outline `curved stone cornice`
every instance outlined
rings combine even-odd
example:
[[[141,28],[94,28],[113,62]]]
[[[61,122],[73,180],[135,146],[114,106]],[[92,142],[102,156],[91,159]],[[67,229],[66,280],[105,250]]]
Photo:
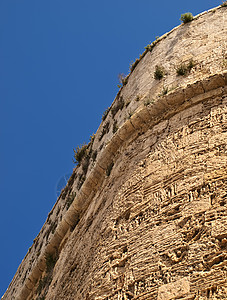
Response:
[[[142,130],[144,132],[158,123],[169,118],[175,114],[187,108],[192,107],[197,104],[205,101],[215,96],[221,96],[227,93],[227,70],[225,72],[208,77],[201,81],[195,82],[184,87],[179,88],[162,97],[158,97],[154,103],[147,106],[141,105],[135,112],[132,117],[125,122],[113,136],[102,151],[93,169],[85,181],[81,189],[67,212],[57,227],[54,234],[47,245],[45,250],[40,256],[35,266],[26,280],[22,290],[18,299],[25,300],[29,295],[45,269],[45,258],[47,254],[54,253],[59,247],[67,232],[76,225],[88,206],[92,200],[92,196],[99,188],[106,177],[106,171],[111,162],[114,162],[116,158],[124,149],[131,142],[135,139]]]
[[[226,7],[219,6],[194,17],[194,21],[186,24],[181,24],[159,38],[152,46],[152,51],[146,50],[139,58],[127,78],[127,83],[122,86],[113,102],[105,119],[101,124],[92,140],[89,150],[96,152],[95,160],[90,156],[85,182],[81,185],[85,176],[83,169],[83,161],[75,169],[66,187],[62,192],[47,219],[39,234],[35,239],[27,254],[18,269],[11,283],[2,299],[6,300],[17,299],[30,299],[39,280],[45,271],[46,267],[46,255],[61,252],[70,233],[88,210],[87,209],[96,195],[103,187],[107,178],[106,171],[124,153],[128,146],[142,134],[164,120],[168,120],[174,115],[200,103],[226,94],[227,75],[226,66],[226,59],[221,51],[226,51]],[[177,76],[176,67],[183,63],[187,63],[191,59],[195,60],[195,67],[185,76]],[[155,65],[163,65],[167,73],[162,80],[154,80]],[[68,210],[67,199],[76,194],[76,197]],[[117,122],[118,130],[113,134],[113,122]],[[160,96],[166,89],[172,90],[164,96]],[[103,136],[103,131],[108,122],[108,129]],[[112,114],[112,109],[117,109],[117,113]],[[119,102],[124,106],[119,108]],[[153,104],[144,105],[150,102]],[[204,179],[209,181],[208,177]]]

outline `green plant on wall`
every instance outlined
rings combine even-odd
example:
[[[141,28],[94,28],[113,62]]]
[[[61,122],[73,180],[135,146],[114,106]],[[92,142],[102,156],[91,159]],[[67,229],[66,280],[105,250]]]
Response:
[[[186,65],[182,63],[177,67],[176,71],[178,76],[183,76],[187,74],[188,70]]]
[[[76,192],[71,192],[73,193],[69,195],[66,200],[66,209],[70,209],[69,208],[71,205],[76,196]]]
[[[135,62],[131,62],[130,65],[130,71],[132,72],[138,64],[140,60],[138,59],[136,59]]]
[[[117,120],[114,120],[112,132],[113,132],[113,135],[118,129]]]
[[[182,14],[180,19],[184,24],[192,21],[193,20],[193,16],[192,13],[188,12],[189,13]]]
[[[76,165],[77,163],[80,164],[83,158],[86,154],[87,146],[87,144],[83,143],[85,144],[80,145],[82,146],[77,146],[76,149],[73,149],[74,153],[74,157],[73,161]]]
[[[122,95],[111,109],[112,116],[114,119],[114,117],[119,110],[122,110],[125,104]]]
[[[164,67],[161,65],[156,65],[155,68],[154,74],[154,78],[157,80],[161,80],[164,76],[166,73]]]
[[[101,141],[101,140],[105,134],[107,134],[109,132],[110,122],[109,121],[104,125],[103,126],[102,131],[100,136],[99,137],[99,141]]]
[[[79,191],[84,182],[86,178],[84,175],[85,174],[79,174],[78,179],[77,188]]]
[[[169,93],[169,88],[164,86],[163,87],[163,88],[160,95],[161,96],[167,95],[168,91]]]
[[[154,41],[152,44],[149,44],[143,48],[146,48],[144,49],[151,52],[153,49],[155,45]]]
[[[118,78],[119,82],[118,86],[119,88],[127,84],[128,80],[128,78],[124,73],[120,73],[119,75],[118,73]]]
[[[188,74],[195,65],[195,63],[192,59],[187,63],[189,64],[181,63],[181,64],[177,66],[176,71],[177,75],[180,76],[184,76]]]
[[[106,118],[110,110],[110,107],[108,107],[103,113],[102,117],[102,121],[104,121]]]
[[[91,157],[93,161],[95,161],[97,156],[97,150],[94,150],[92,153]]]
[[[194,66],[195,68],[195,63],[192,58],[191,60],[190,58],[190,60],[187,66],[188,71],[189,73]]]
[[[51,283],[53,275],[53,270],[57,260],[57,257],[50,253],[45,256],[46,264],[46,269],[45,276],[41,278],[40,278],[36,292],[39,296],[37,299],[45,299],[45,297],[48,291],[48,288]]]
[[[159,40],[159,36],[156,36],[155,41],[154,41],[150,44],[148,44],[147,46],[143,47],[148,51],[152,52],[153,49],[158,42]]]
[[[122,73],[119,73],[118,76],[119,83],[123,85],[123,81],[125,77],[126,76]]]
[[[49,273],[52,271],[56,263],[57,259],[51,254],[47,254],[45,258],[46,262],[46,272]]]
[[[156,101],[153,99],[146,99],[144,102],[144,106],[149,106],[149,105],[154,103]]]

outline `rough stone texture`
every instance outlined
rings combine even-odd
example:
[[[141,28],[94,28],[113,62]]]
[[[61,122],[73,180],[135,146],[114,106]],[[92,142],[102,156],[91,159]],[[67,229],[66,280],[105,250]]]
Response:
[[[227,175],[226,136],[227,96],[213,98],[177,113],[172,118],[162,121],[127,145],[116,160],[110,176],[105,180],[70,237],[56,264],[52,281],[46,299],[52,299],[207,299],[208,295],[216,295],[216,299],[226,299],[226,245],[227,241],[226,210]]]
[[[227,129],[227,96],[226,47],[227,38],[226,21],[227,7],[220,7],[198,16],[192,23],[182,25],[163,36],[151,52],[146,52],[128,78],[128,82],[119,92],[106,118],[102,123],[87,150],[88,158],[84,158],[80,165],[76,167],[69,181],[49,215],[47,220],[21,264],[3,298],[4,300],[19,299],[85,299],[89,300],[132,299],[183,299],[227,299],[226,263],[227,251],[227,183],[227,153],[226,149]],[[192,58],[197,63],[187,76],[177,76],[175,68],[181,63],[186,63]],[[160,81],[154,80],[154,72],[156,64],[162,64],[169,73]],[[124,104],[114,115],[112,111],[124,100]],[[164,86],[172,90],[166,95],[161,95]],[[113,134],[113,122],[117,122],[119,129]],[[97,151],[97,157],[92,155]]]

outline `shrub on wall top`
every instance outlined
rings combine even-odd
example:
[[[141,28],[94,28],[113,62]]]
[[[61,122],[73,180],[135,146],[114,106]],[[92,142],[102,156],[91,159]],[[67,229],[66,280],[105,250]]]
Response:
[[[193,20],[193,16],[192,13],[187,12],[189,13],[182,14],[180,19],[183,23],[187,23]]]
[[[80,164],[80,163],[85,155],[86,154],[87,146],[88,145],[84,144],[80,146],[75,147],[77,148],[72,150],[75,152],[74,153],[74,158],[73,162],[76,163]]]

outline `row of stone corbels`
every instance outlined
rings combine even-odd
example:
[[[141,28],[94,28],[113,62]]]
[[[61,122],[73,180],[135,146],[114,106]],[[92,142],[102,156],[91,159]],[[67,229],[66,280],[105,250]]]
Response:
[[[37,263],[31,272],[25,283],[20,296],[19,299],[26,300],[44,271],[46,266],[45,259],[46,255],[55,253],[64,237],[69,229],[74,227],[78,220],[89,204],[92,200],[93,196],[100,186],[105,178],[106,170],[111,162],[113,162],[116,154],[125,142],[133,136],[135,132],[150,128],[162,120],[167,119],[176,113],[214,96],[221,95],[224,93],[224,88],[227,84],[227,71],[220,74],[216,74],[205,79],[188,85],[185,87],[178,88],[166,95],[158,98],[153,104],[146,106],[140,106],[132,116],[123,125],[115,134],[103,150],[96,164],[85,181],[77,196],[56,229],[44,252],[40,256]]]

